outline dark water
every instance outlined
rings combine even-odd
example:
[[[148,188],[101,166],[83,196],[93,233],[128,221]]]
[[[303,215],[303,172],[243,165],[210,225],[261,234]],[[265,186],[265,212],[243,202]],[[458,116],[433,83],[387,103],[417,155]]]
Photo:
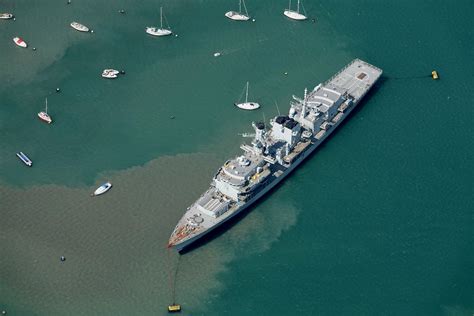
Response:
[[[0,309],[13,315],[164,315],[171,300],[169,266],[177,267],[176,295],[185,315],[470,315],[474,314],[473,195],[473,89],[474,84],[473,1],[304,1],[308,14],[317,23],[287,21],[281,14],[287,3],[271,1],[247,2],[247,8],[257,22],[238,23],[225,19],[223,13],[238,6],[231,1],[71,1],[0,1],[0,11],[15,13],[17,21],[0,21]],[[250,132],[250,122],[277,114],[276,102],[283,113],[291,96],[326,79],[356,56],[384,69],[384,78],[346,123],[298,170],[235,225],[198,249],[181,256],[163,249],[168,237],[183,211],[205,190],[214,171],[227,158],[237,154],[242,132]],[[253,97],[264,106],[257,112],[238,112],[232,105],[249,79]],[[144,27],[158,24],[160,4],[178,37],[151,38],[144,33]],[[102,68],[126,69],[126,75],[112,82],[99,78]],[[107,179],[115,185],[107,195],[93,200],[87,195]],[[34,117],[43,107],[46,96],[54,123],[48,127]],[[34,160],[34,168],[25,168],[13,154],[21,149]],[[74,19],[94,29],[93,35],[76,32],[68,26]],[[31,48],[21,50],[12,43],[13,36],[22,36]],[[437,68],[442,80],[432,81],[428,75]],[[222,57],[212,57],[219,50]]]

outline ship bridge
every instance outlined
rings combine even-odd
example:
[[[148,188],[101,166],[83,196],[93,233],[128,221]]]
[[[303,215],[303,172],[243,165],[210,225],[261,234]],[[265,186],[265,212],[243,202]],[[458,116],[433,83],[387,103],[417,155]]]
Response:
[[[265,162],[263,156],[255,154],[251,152],[245,152],[244,155],[237,157],[230,161],[226,162],[214,179],[214,183],[217,189],[225,195],[236,201],[241,187],[245,186],[252,175],[253,175],[257,172],[257,168],[263,166]]]

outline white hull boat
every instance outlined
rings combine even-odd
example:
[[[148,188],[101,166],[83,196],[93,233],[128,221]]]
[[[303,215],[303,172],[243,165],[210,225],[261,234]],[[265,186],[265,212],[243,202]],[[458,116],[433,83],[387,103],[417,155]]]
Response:
[[[241,109],[248,110],[254,110],[259,108],[260,107],[259,103],[253,102],[247,102],[243,103],[236,103],[235,105]]]
[[[307,18],[306,16],[295,11],[289,10],[285,10],[284,13],[284,15],[291,19],[296,20],[306,20]]]
[[[238,12],[232,11],[228,11],[230,12],[225,13],[225,16],[229,18],[230,19],[238,21],[246,21],[250,19],[250,17],[242,14]]]
[[[238,102],[235,103],[235,107],[236,106],[241,109],[246,110],[254,110],[259,108],[260,106],[260,104],[256,102],[249,102],[248,100],[249,82],[247,82],[246,85],[246,91],[245,102],[240,103]]]
[[[14,17],[13,14],[9,13],[0,13],[0,19],[12,19]]]
[[[172,32],[170,28],[163,28],[163,18],[162,7],[160,7],[160,27],[146,27],[146,33],[149,34],[153,36],[167,36],[172,34]]]
[[[26,165],[30,167],[32,166],[32,162],[24,153],[20,151],[21,152],[16,153],[16,156]]]
[[[103,184],[98,188],[97,188],[91,196],[96,196],[101,195],[107,192],[112,186],[113,185],[109,182],[107,182]]]
[[[84,25],[81,24],[77,22],[72,22],[70,25],[70,26],[78,31],[83,32],[89,32],[89,28]]]
[[[117,78],[117,76],[119,73],[120,72],[114,69],[105,69],[102,74],[103,79],[104,78],[107,78],[112,79]]]
[[[38,113],[38,117],[43,121],[49,124],[53,123],[52,122],[52,119],[48,113],[47,114],[48,109],[47,104],[47,99],[45,100],[46,104],[44,113],[43,111]]]
[[[172,31],[168,29],[164,29],[153,27],[147,27],[146,29],[146,33],[147,33],[154,36],[164,36],[171,35],[172,33]]]
[[[28,47],[27,46],[27,44],[22,38],[18,37],[14,37],[16,38],[13,38],[14,43],[18,46],[24,48]]]
[[[289,0],[289,5],[288,9],[284,10],[284,15],[291,19],[300,21],[304,20],[308,19],[307,18],[304,14],[300,13],[300,0],[297,1],[297,11],[291,10],[291,0]],[[303,9],[304,11],[304,8]]]
[[[238,12],[234,11],[229,11],[225,13],[225,16],[230,19],[237,21],[248,21],[250,18],[248,13],[246,7],[244,0],[239,0],[239,10]],[[245,12],[246,13],[242,12],[242,3]]]

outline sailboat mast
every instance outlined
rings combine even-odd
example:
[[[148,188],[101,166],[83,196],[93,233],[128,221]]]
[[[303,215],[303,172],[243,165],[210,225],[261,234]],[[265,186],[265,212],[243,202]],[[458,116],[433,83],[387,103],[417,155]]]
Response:
[[[239,0],[239,15],[242,11],[241,8],[242,0]]]
[[[297,3],[297,12],[299,13],[300,0],[298,0]]]
[[[249,82],[247,82],[246,87],[246,96],[245,103],[247,103],[248,99],[248,92],[249,86]]]
[[[163,28],[162,19],[162,7],[160,7],[160,28]]]
[[[47,108],[47,97],[45,100],[46,107],[45,105],[45,113],[47,114],[48,113]]]
[[[288,10],[291,10],[291,0],[289,0],[289,6]]]
[[[244,0],[241,0],[243,4],[245,12],[245,14],[248,18],[249,15],[246,7],[245,2]]]

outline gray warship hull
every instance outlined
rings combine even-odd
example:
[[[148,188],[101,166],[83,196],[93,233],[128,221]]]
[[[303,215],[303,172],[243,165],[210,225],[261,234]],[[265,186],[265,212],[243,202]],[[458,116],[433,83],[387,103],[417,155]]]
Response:
[[[245,179],[245,183],[250,182],[260,175],[265,175],[265,181],[252,187],[252,195],[248,198],[242,197],[248,189],[238,191],[237,195],[232,197],[233,191],[228,191],[229,184],[233,184],[232,188],[238,187],[229,176],[234,176],[239,179],[239,173],[233,174],[234,167],[229,169],[230,173],[222,171],[228,164],[233,165],[229,161],[218,171],[210,188],[186,212],[177,225],[170,238],[169,247],[174,247],[178,252],[182,251],[247,209],[284,179],[323,143],[356,107],[381,76],[382,70],[356,58],[348,65],[323,84],[318,85],[311,93],[302,100],[294,97],[299,103],[293,103],[290,112],[294,119],[287,117],[285,124],[292,128],[293,133],[301,125],[296,134],[300,134],[294,142],[291,138],[284,144],[295,143],[282,160],[278,155],[271,155],[260,149],[259,151],[246,145],[241,146],[251,161],[249,165],[263,157],[265,163],[261,164],[263,171],[255,167],[255,173]],[[283,127],[274,122],[273,133],[267,133],[265,148],[280,143],[282,137],[277,134],[277,128]],[[309,105],[313,105],[316,118],[311,117],[311,108],[306,116]],[[337,106],[337,111],[328,115],[331,106]],[[318,122],[318,117],[322,113],[327,115]],[[311,136],[303,138],[305,132]],[[228,205],[222,212],[222,205]],[[333,97],[332,92],[336,93]]]

